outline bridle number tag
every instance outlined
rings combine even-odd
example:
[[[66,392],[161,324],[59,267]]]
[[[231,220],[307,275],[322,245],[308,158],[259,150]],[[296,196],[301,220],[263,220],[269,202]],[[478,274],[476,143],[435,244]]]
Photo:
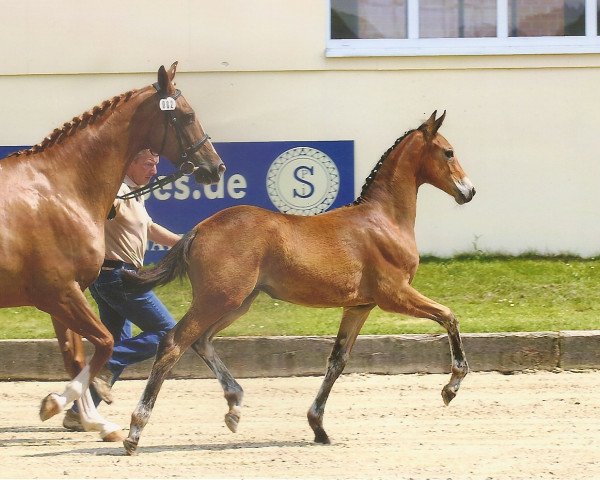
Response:
[[[171,111],[176,109],[176,100],[171,97],[165,97],[167,98],[160,99],[159,104],[160,110],[165,111]]]

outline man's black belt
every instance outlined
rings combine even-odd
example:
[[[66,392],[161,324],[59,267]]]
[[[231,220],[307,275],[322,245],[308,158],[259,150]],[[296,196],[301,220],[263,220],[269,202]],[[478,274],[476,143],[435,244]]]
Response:
[[[103,270],[104,269],[114,269],[125,268],[129,270],[133,270],[136,271],[139,269],[133,264],[122,261],[117,260],[105,259],[102,265]]]

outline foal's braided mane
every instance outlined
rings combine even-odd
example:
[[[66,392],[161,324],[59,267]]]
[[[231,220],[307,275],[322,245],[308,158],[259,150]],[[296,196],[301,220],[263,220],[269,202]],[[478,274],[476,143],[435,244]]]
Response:
[[[360,205],[364,200],[364,196],[368,190],[370,186],[374,180],[379,170],[394,148],[402,142],[409,134],[413,133],[417,129],[413,129],[406,132],[394,142],[394,144],[386,151],[367,177],[359,195],[356,200],[346,206]]]
[[[60,143],[66,138],[73,135],[77,130],[81,130],[94,123],[105,113],[110,110],[114,110],[121,102],[127,102],[137,90],[132,90],[105,101],[68,122],[64,123],[61,127],[56,129],[39,143],[27,149],[11,153],[8,157],[25,155],[26,156],[39,153],[56,144]]]

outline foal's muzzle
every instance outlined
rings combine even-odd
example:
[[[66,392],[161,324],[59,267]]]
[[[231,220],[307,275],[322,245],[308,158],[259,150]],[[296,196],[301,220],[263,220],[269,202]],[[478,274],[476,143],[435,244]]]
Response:
[[[461,205],[470,202],[475,195],[476,191],[473,185],[467,177],[465,177],[459,181],[455,181],[455,185],[457,189],[457,192],[455,196],[455,201]]]

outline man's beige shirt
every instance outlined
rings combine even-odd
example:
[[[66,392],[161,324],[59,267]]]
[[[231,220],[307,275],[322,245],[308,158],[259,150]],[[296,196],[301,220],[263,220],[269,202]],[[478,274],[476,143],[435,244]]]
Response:
[[[138,268],[142,267],[148,239],[148,230],[153,222],[146,210],[143,197],[125,200],[117,199],[115,204],[116,212],[115,218],[105,221],[105,258],[133,264]],[[140,187],[133,182],[127,175],[117,194],[120,196]]]

